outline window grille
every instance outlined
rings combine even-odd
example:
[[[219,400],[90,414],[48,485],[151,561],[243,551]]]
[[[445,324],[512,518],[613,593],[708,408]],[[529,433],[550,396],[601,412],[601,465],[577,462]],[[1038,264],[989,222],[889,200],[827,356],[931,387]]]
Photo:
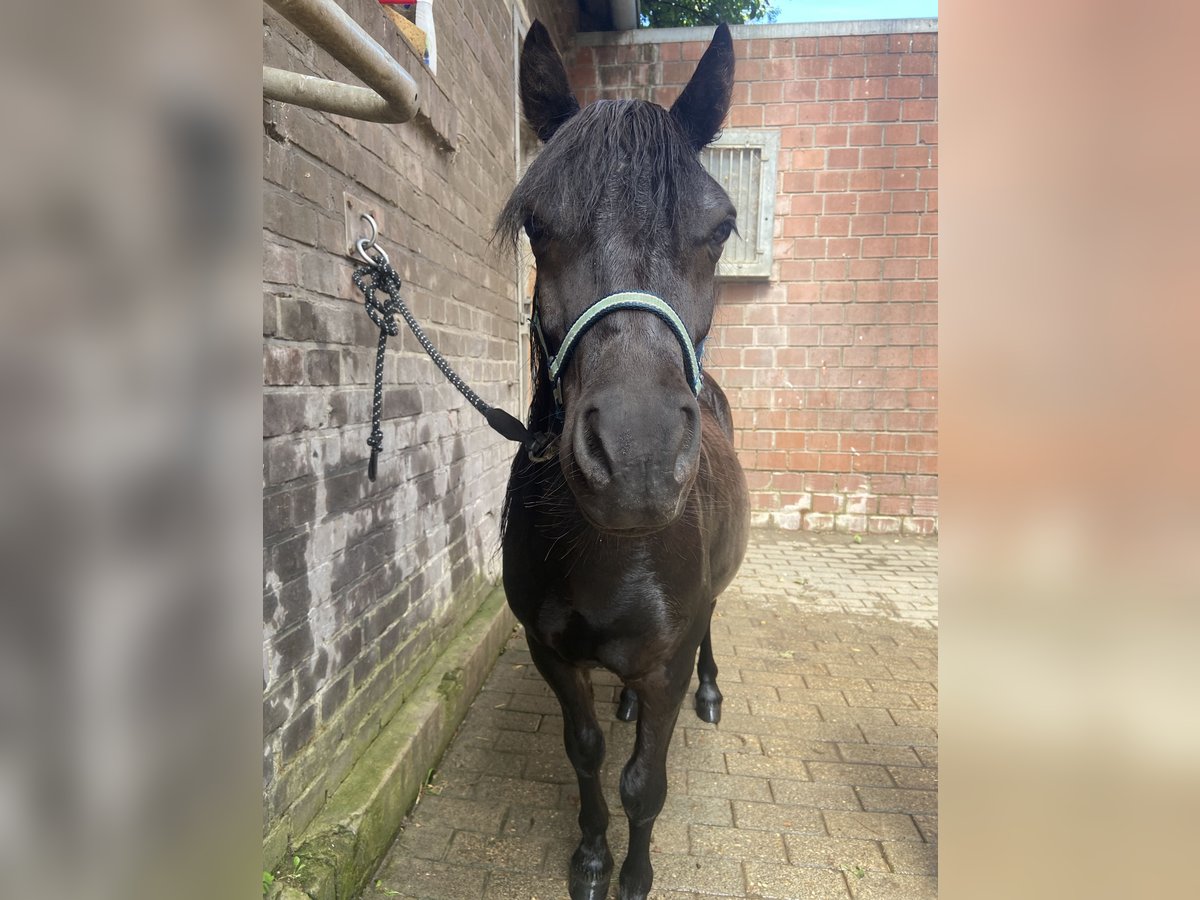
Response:
[[[768,279],[771,274],[773,255],[773,225],[776,189],[776,167],[779,148],[779,133],[774,131],[727,129],[701,153],[701,163],[726,191],[737,210],[738,233],[729,238],[718,266],[718,277],[725,279]]]

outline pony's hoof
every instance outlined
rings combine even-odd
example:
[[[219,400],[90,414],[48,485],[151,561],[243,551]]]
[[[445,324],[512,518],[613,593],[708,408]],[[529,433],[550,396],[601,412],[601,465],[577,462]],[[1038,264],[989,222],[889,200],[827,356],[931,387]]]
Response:
[[[698,718],[705,722],[712,724],[719,723],[721,716],[721,706],[723,698],[719,690],[714,686],[702,685],[696,692],[696,698],[695,708]]]
[[[570,900],[606,900],[614,863],[605,841],[602,836],[598,847],[587,848],[583,841],[573,854],[568,868]]]
[[[617,718],[622,721],[629,722],[636,719],[638,711],[638,699],[635,691],[629,688],[624,688],[621,693],[616,714]]]
[[[569,883],[569,892],[570,900],[606,900],[611,880],[611,876],[606,876],[600,881],[590,881],[571,872]]]

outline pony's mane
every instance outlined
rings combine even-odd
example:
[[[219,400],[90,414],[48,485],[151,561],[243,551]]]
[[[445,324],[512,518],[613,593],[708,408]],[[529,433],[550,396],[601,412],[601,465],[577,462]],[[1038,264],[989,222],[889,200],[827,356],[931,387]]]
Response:
[[[565,123],[542,149],[510,196],[496,223],[495,233],[513,243],[531,215],[552,225],[564,240],[580,239],[593,227],[605,196],[620,192],[622,213],[631,224],[649,233],[675,224],[679,198],[688,187],[688,178],[700,165],[680,126],[663,106],[639,100],[600,100],[585,108]]]

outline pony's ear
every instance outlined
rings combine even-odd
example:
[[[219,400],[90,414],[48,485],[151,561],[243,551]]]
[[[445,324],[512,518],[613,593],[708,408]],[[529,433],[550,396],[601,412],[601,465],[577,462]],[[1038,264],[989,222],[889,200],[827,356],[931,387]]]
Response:
[[[717,28],[710,45],[702,56],[692,77],[672,107],[671,114],[685,131],[694,150],[699,151],[714,139],[728,111],[734,79],[735,62],[732,38],[728,26],[722,23]]]
[[[548,141],[562,124],[578,111],[580,107],[570,88],[562,61],[545,26],[536,19],[526,35],[520,61],[520,94],[525,117],[542,142]]]

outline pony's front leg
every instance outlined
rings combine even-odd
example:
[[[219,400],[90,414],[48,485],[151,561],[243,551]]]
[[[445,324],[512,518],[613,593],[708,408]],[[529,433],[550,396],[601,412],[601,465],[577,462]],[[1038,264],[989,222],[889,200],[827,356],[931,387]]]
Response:
[[[538,643],[531,634],[526,634],[533,662],[559,699],[564,719],[564,741],[567,754],[576,772],[580,797],[579,825],[582,833],[581,840],[569,863],[569,893],[571,900],[602,900],[607,896],[613,865],[606,837],[609,814],[599,778],[604,757],[605,741],[595,715],[591,683],[587,671],[565,663],[553,651]]]
[[[637,735],[634,751],[622,774],[619,790],[629,823],[629,842],[628,853],[620,873],[620,900],[645,900],[652,886],[653,874],[649,851],[653,826],[664,804],[667,792],[666,758],[682,700],[687,691],[693,654],[671,661],[662,673],[632,682],[638,701]]]

